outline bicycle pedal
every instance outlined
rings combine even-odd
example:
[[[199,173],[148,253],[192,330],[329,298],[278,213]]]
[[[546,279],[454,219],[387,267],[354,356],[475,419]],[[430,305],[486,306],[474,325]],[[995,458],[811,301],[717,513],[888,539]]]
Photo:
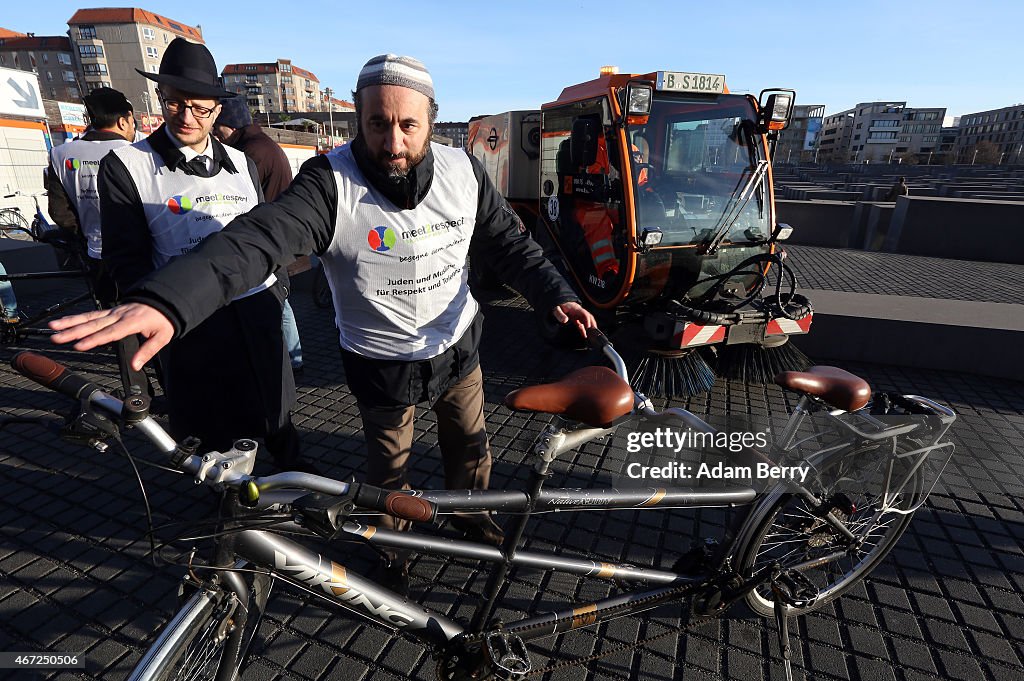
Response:
[[[782,570],[772,578],[771,583],[773,595],[787,605],[798,608],[810,607],[815,601],[819,591],[804,574],[795,570]]]
[[[498,679],[508,680],[523,678],[531,669],[529,654],[522,639],[518,636],[496,632],[488,635],[485,640],[485,646],[486,656],[492,668],[492,671]]]

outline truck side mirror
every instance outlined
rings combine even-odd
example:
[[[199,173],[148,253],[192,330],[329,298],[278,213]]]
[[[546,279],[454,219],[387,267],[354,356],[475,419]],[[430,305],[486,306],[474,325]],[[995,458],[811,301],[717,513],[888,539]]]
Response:
[[[573,123],[570,141],[570,155],[573,166],[577,168],[592,165],[597,160],[599,128],[598,122],[590,118],[577,118]]]
[[[762,90],[759,96],[759,127],[762,133],[770,131],[779,131],[785,129],[790,124],[795,102],[795,91],[784,89]]]

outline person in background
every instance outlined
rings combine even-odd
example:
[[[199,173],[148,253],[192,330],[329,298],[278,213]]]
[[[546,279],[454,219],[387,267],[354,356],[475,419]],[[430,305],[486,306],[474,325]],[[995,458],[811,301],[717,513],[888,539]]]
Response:
[[[885,201],[893,202],[896,201],[899,196],[906,196],[910,193],[905,178],[905,177],[900,176],[891,188],[886,196]]]
[[[243,96],[222,100],[220,113],[214,124],[213,133],[221,142],[241,151],[255,163],[266,202],[272,202],[291,182],[293,177],[289,161],[281,147],[265,133],[259,125],[254,123],[248,106]],[[282,329],[292,368],[295,373],[301,373],[303,364],[301,343],[294,314],[289,302],[286,298],[283,305]],[[278,276],[283,276],[284,271],[280,270]]]
[[[134,140],[136,129],[132,105],[122,93],[109,87],[99,87],[83,98],[90,120],[90,129],[80,138],[52,148],[46,182],[49,215],[57,225],[82,240],[88,257],[86,262],[97,299],[103,307],[110,307],[117,298],[116,287],[102,263],[102,250],[100,200],[97,185],[100,161],[112,150],[129,144]]]
[[[205,46],[176,38],[166,48],[157,74],[139,72],[158,84],[156,90],[166,122],[145,140],[113,150],[101,163],[99,177],[104,262],[121,291],[128,290],[147,276],[173,266],[197,246],[261,202],[262,190],[255,165],[242,152],[223,145],[210,134],[224,98],[235,96],[220,86],[214,57]],[[206,449],[225,451],[240,437],[263,437],[279,469],[311,470],[299,455],[299,438],[289,413],[295,401],[295,388],[281,333],[283,288],[273,269],[232,295],[221,308],[165,347],[159,356],[171,433],[178,441],[187,436],[198,436]],[[194,282],[181,282],[180,292],[194,290]]]
[[[6,280],[0,279],[0,323],[11,324],[17,323],[20,319],[17,300],[10,282]],[[1,261],[0,264],[0,275],[6,275],[7,273]]]

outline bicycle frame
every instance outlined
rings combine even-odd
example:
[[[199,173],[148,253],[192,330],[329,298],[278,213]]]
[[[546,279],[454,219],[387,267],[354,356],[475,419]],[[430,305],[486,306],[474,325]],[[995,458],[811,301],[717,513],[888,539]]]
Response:
[[[340,524],[340,533],[371,545],[433,555],[486,561],[495,565],[469,628],[410,601],[291,539],[260,530],[241,530],[233,539],[237,556],[346,610],[436,646],[444,646],[469,633],[482,633],[497,603],[500,587],[510,567],[525,567],[625,583],[650,583],[650,588],[618,594],[593,602],[563,603],[557,611],[502,624],[500,633],[517,635],[524,640],[543,637],[649,610],[716,585],[730,569],[731,558],[750,533],[748,522],[724,542],[718,557],[699,574],[680,574],[674,571],[518,549],[517,545],[531,516],[545,512],[634,510],[678,508],[747,507],[752,517],[759,504],[770,504],[781,494],[804,494],[815,504],[822,503],[804,485],[780,481],[762,496],[753,487],[735,486],[709,491],[681,487],[618,489],[543,488],[551,463],[561,454],[610,433],[615,429],[585,428],[574,430],[550,429],[541,434],[534,452],[536,460],[527,491],[492,490],[480,491],[452,490],[411,492],[435,504],[439,512],[495,511],[517,515],[501,547],[433,535],[388,530],[350,518]],[[259,511],[290,504],[305,493],[278,489],[296,484],[328,494],[345,494],[349,484],[301,474],[284,474],[257,481],[260,492]],[[663,423],[670,418],[706,432],[718,432],[690,411],[674,409],[659,413],[642,413],[630,418]],[[732,589],[739,595],[770,580],[765,572],[742,578]],[[794,570],[809,569],[846,555],[845,550],[789,567]],[[858,539],[830,513],[822,517],[854,542]],[[948,417],[953,412],[927,399],[914,397],[917,402]],[[932,450],[947,445],[935,445],[908,453],[919,457],[915,469]],[[806,409],[806,405],[792,416],[785,432],[790,433]],[[905,433],[908,427],[889,428],[889,433]],[[747,455],[765,456],[749,449]]]
[[[706,491],[687,487],[616,489],[544,488],[554,461],[562,454],[612,432],[615,428],[549,426],[537,439],[528,483],[523,490],[456,490],[392,492],[388,495],[418,501],[404,514],[384,504],[396,517],[432,521],[435,513],[496,511],[514,515],[501,546],[414,532],[398,532],[370,525],[352,513],[361,486],[315,475],[295,472],[252,478],[257,443],[244,439],[226,453],[213,452],[200,456],[177,444],[148,415],[146,398],[133,396],[124,404],[51,361],[30,356],[14,364],[22,373],[71,397],[84,400],[138,428],[179,467],[193,474],[195,481],[229,491],[221,512],[224,531],[217,534],[213,570],[221,575],[221,588],[244,601],[246,585],[235,571],[236,561],[307,591],[347,611],[421,641],[447,655],[482,637],[500,637],[506,644],[549,636],[648,610],[695,595],[694,613],[707,614],[720,611],[759,588],[771,583],[781,642],[789,641],[782,587],[786,578],[859,553],[864,536],[855,535],[833,511],[842,507],[814,493],[811,486],[791,481],[778,481],[763,495],[751,486],[735,485]],[[720,550],[692,564],[681,560],[668,570],[518,548],[529,519],[541,513],[743,506],[749,513],[726,526]],[[368,578],[276,531],[313,534],[330,539],[346,537],[377,546],[450,557],[482,560],[493,564],[479,605],[468,627],[383,587]],[[517,566],[637,585],[641,588],[590,602],[565,602],[553,611],[494,626],[490,619],[508,571]],[[854,445],[881,443],[920,430],[934,437],[932,444],[892,453],[883,501],[877,514],[908,509],[888,508],[933,451],[949,446],[938,443],[956,416],[951,410],[919,396],[900,397],[926,414],[928,423],[890,425],[855,411],[856,423],[844,421],[842,410],[825,411],[839,429],[855,434]],[[776,562],[749,567],[743,575],[734,564],[782,494],[803,498],[812,517],[838,539],[825,555],[796,555],[800,562],[782,567]],[[638,393],[634,409],[614,427],[644,423],[680,423],[707,434],[719,431],[683,408],[657,411]],[[793,412],[773,454],[784,458],[798,450],[797,432],[812,403],[824,404],[805,394]],[[266,530],[264,513],[285,507],[291,519]],[[892,461],[902,459],[910,472],[894,483]],[[808,460],[812,465],[842,452],[824,447]],[[755,449],[745,447],[739,454],[771,462],[772,458]],[[245,514],[255,511],[261,519],[259,527],[247,527]],[[383,510],[376,502],[363,502],[360,507]],[[332,516],[329,511],[337,500],[340,509]],[[874,526],[873,520],[863,526],[862,534]],[[431,513],[417,515],[425,504]],[[237,499],[244,488],[246,504]]]

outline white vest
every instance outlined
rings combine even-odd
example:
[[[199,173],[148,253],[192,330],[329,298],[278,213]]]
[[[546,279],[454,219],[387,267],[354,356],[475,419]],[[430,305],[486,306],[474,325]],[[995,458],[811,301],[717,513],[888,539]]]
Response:
[[[113,151],[125,165],[137,188],[152,238],[153,266],[158,269],[177,257],[191,251],[208,236],[223,229],[235,217],[247,212],[258,204],[258,196],[243,153],[227,146],[223,148],[239,172],[231,173],[222,168],[215,177],[205,178],[170,170],[147,139]],[[265,289],[277,282],[272,273],[263,283],[241,295],[236,300]]]
[[[101,258],[101,227],[97,186],[97,179],[100,161],[108,153],[115,148],[130,145],[126,139],[96,141],[76,140],[54,147],[51,152],[51,163],[77,212],[80,228],[86,240],[89,257],[97,259]]]
[[[428,195],[413,209],[400,210],[366,180],[353,158],[350,144],[328,153],[338,187],[338,208],[334,237],[322,258],[334,300],[342,348],[370,358],[415,361],[437,356],[456,343],[469,328],[479,309],[467,286],[466,262],[478,204],[478,183],[467,155],[462,150],[433,144],[434,174]]]

